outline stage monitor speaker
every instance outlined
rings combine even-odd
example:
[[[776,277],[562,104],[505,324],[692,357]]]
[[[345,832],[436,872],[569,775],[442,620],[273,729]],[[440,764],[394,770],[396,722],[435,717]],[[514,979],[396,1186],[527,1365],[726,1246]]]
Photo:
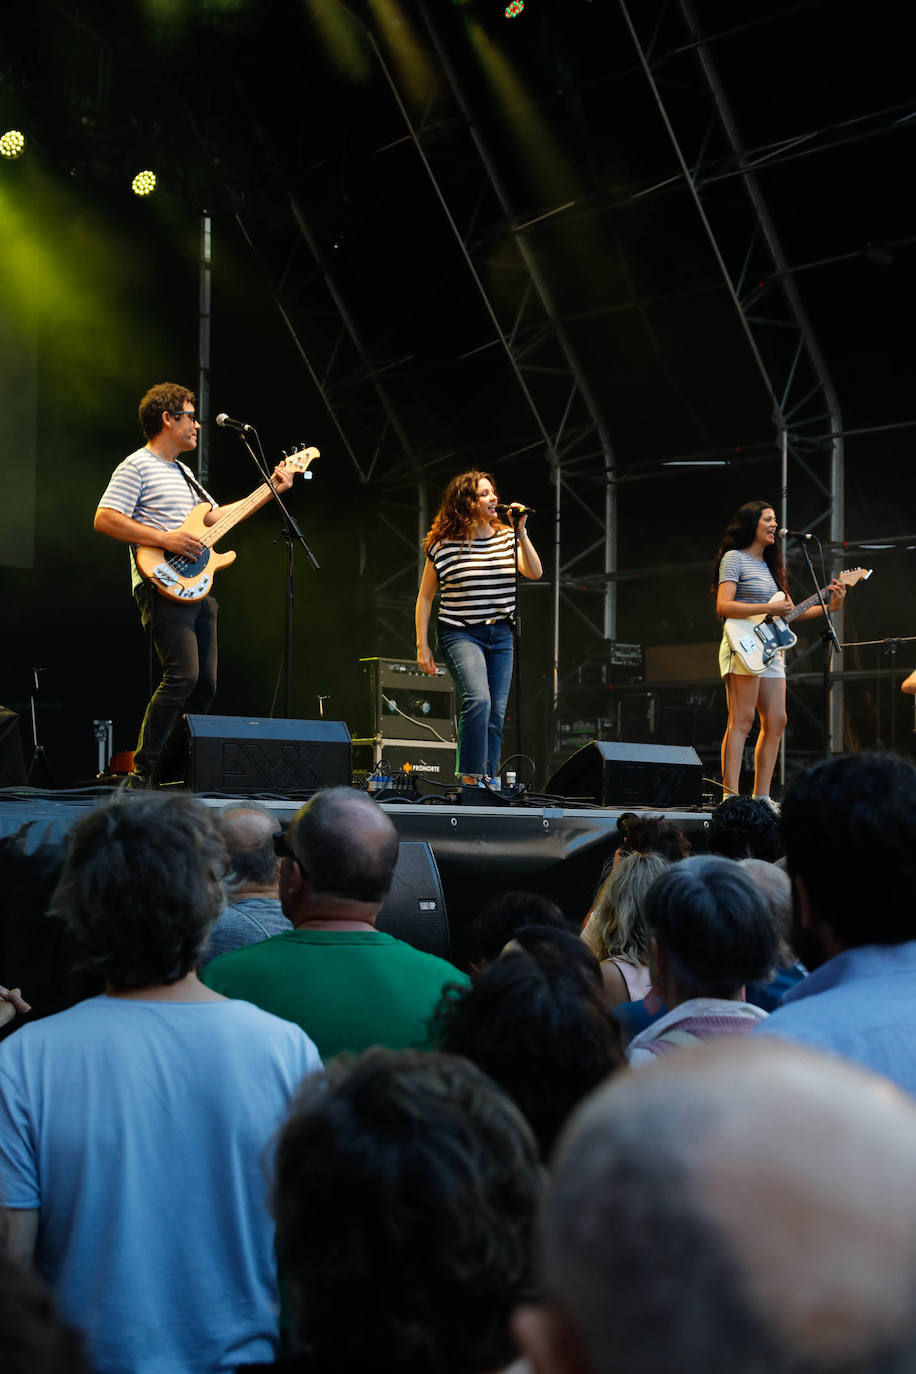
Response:
[[[428,842],[409,841],[400,843],[397,864],[390,891],[376,920],[377,928],[426,952],[449,960],[451,952],[450,934],[441,880],[431,847]]]
[[[602,741],[591,741],[568,759],[547,782],[545,791],[548,795],[592,801],[598,805],[625,809],[633,805],[663,810],[675,807],[700,805],[702,790],[702,764],[694,749],[689,747]]]
[[[0,787],[20,787],[25,785],[27,778],[23,756],[20,718],[17,713],[0,705]]]
[[[352,781],[351,737],[345,722],[326,720],[296,720],[205,715],[186,715],[188,755],[185,782],[191,791],[253,796],[262,793],[293,796],[335,786],[350,786]]]

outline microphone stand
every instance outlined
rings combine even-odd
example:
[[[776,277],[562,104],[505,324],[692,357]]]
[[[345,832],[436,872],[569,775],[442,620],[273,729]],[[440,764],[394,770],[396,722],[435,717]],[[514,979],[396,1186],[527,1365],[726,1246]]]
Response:
[[[282,535],[286,548],[285,630],[283,664],[284,691],[283,698],[283,717],[289,720],[291,689],[292,654],[292,630],[294,595],[294,538],[302,547],[312,569],[318,572],[320,565],[306,541],[295,519],[289,511],[273,483],[256,429],[251,427],[261,450],[261,456],[255,453],[243,431],[239,431],[239,438],[267,485],[271,495],[282,512],[284,527]]]
[[[515,731],[516,753],[520,757],[522,753],[521,740],[521,717],[520,694],[521,672],[520,650],[521,634],[520,599],[519,600],[520,576],[518,562],[519,538],[519,521],[522,513],[510,506],[513,532],[514,604],[513,614],[510,622],[513,636],[515,683],[514,697],[515,701]]]
[[[822,713],[823,744],[825,757],[829,756],[830,737],[829,694],[832,654],[835,649],[838,654],[842,649],[831,616],[828,606],[820,586],[807,546],[807,540],[802,540],[801,545],[818,601],[822,607],[824,618],[824,626],[821,637],[824,648],[823,662]]]

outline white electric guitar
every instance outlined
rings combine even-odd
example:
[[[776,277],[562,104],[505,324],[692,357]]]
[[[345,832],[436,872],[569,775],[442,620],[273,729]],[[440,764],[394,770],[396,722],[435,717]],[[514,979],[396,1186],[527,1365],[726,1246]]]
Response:
[[[813,594],[783,617],[770,617],[765,612],[759,616],[725,619],[724,632],[734,653],[749,672],[756,675],[762,674],[776,655],[797,644],[797,636],[787,627],[791,621],[819,602],[820,595],[827,601],[830,595],[829,586]],[[848,587],[871,577],[871,569],[858,568],[838,573],[835,580]],[[785,595],[782,591],[776,591],[769,601],[783,600]]]

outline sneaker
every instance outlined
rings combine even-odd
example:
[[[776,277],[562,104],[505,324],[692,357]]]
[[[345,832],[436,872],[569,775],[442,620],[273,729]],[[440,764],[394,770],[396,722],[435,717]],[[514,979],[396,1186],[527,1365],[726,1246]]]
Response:
[[[129,772],[119,785],[119,790],[124,791],[145,790],[150,789],[152,785],[149,778],[136,772]]]
[[[754,794],[753,799],[766,802],[775,815],[780,815],[780,805],[767,795],[765,796]]]

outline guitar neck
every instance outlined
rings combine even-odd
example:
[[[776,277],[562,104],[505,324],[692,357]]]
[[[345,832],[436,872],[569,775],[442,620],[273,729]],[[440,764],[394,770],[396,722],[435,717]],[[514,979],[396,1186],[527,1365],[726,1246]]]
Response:
[[[827,602],[830,590],[829,587],[823,587],[819,593],[815,593],[808,597],[805,601],[794,607],[792,611],[780,618],[787,624],[819,602],[821,597]]]
[[[245,519],[262,504],[264,499],[273,489],[273,480],[262,484],[239,502],[230,512],[222,517],[213,525],[208,528],[201,541],[207,547],[212,547],[221,537],[238,523]]]

